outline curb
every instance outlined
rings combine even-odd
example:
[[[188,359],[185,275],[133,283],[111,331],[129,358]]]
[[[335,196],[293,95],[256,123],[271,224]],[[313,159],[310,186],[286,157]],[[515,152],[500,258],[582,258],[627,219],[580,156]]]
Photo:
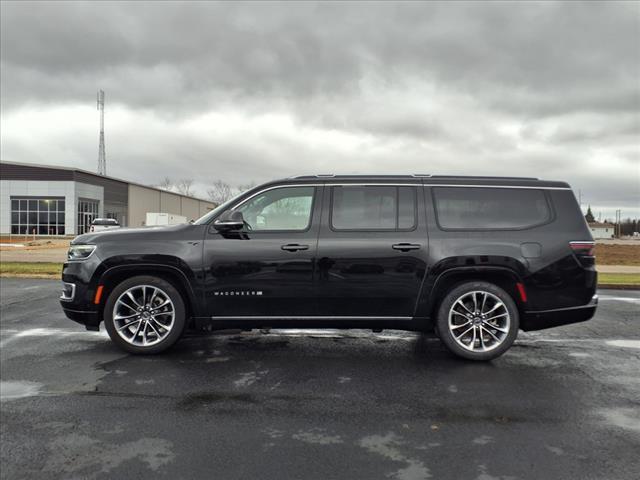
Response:
[[[640,284],[598,284],[597,287],[599,289],[607,289],[628,290],[640,290]]]

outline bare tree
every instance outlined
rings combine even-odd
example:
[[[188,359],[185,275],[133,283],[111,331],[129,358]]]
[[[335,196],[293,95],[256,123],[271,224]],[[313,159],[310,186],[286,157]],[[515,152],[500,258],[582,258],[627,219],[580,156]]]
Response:
[[[173,188],[173,182],[170,177],[166,176],[168,177],[164,177],[162,181],[157,185],[157,188],[164,190],[171,191]]]
[[[257,185],[256,182],[252,181],[251,182],[243,185],[238,185],[237,188],[237,193],[239,194],[249,190],[253,188]]]
[[[233,195],[233,190],[231,186],[227,183],[221,180],[216,180],[211,184],[211,188],[207,189],[207,193],[211,201],[217,204],[221,204],[230,199]]]
[[[183,195],[187,195],[188,196],[193,194],[192,189],[192,188],[194,181],[193,179],[180,179],[176,185],[177,192]]]

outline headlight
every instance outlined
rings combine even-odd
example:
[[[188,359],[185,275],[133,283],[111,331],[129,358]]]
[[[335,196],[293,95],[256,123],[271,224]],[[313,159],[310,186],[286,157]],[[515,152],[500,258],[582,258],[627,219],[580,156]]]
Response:
[[[96,248],[96,245],[71,245],[68,251],[68,255],[67,257],[69,261],[76,260],[83,260],[89,257],[93,253]]]

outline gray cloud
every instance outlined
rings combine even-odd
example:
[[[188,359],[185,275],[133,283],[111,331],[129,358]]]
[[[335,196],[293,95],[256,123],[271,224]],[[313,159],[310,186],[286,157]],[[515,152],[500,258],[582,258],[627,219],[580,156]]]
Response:
[[[638,211],[640,112],[640,4],[634,2],[446,3],[355,3],[66,2],[3,2],[0,29],[0,83],[2,120],[9,133],[2,133],[2,155],[6,160],[47,161],[94,168],[96,134],[70,127],[45,131],[52,111],[64,116],[80,105],[92,108],[97,87],[107,90],[107,151],[110,171],[144,182],[150,169],[161,176],[221,177],[236,182],[314,171],[350,171],[522,174],[574,180],[596,203],[610,202]],[[15,130],[23,122],[34,127],[28,141]]]

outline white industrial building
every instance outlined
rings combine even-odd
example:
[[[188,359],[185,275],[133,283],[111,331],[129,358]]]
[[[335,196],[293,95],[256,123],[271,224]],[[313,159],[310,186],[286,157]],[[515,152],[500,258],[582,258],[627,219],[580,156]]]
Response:
[[[2,161],[0,165],[0,235],[78,235],[86,232],[94,218],[115,218],[123,226],[144,226],[147,212],[162,212],[185,217],[189,220],[197,219],[215,207],[214,203],[201,199],[134,183],[73,168]]]
[[[615,237],[615,225],[610,223],[590,222],[588,223],[593,239],[611,239]]]

